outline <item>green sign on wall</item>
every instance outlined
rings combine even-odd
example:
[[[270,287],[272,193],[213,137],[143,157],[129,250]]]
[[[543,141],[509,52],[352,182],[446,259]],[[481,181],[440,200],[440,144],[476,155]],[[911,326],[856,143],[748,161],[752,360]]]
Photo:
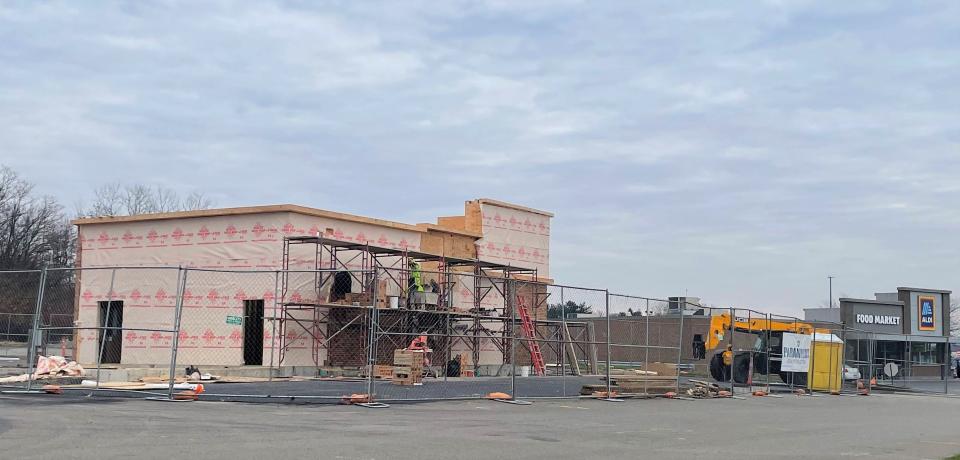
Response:
[[[226,319],[226,324],[237,325],[242,325],[243,321],[243,317],[241,316],[227,316]]]

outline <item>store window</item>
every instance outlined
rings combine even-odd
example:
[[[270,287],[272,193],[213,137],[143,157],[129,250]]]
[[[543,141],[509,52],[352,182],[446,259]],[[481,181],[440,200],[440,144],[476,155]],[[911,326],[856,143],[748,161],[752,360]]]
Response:
[[[944,350],[944,344],[940,343],[930,343],[916,342],[911,344],[910,351],[910,359],[913,364],[937,364],[941,363]]]

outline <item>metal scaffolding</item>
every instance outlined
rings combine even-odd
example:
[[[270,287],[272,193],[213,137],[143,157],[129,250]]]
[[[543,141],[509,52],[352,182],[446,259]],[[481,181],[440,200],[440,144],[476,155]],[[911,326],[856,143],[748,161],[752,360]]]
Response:
[[[309,337],[314,364],[321,367],[323,350],[330,350],[331,341],[350,328],[358,328],[362,331],[371,326],[372,311],[381,299],[371,297],[362,302],[332,303],[325,295],[338,271],[347,272],[363,294],[375,292],[375,283],[385,284],[408,296],[411,262],[435,264],[437,270],[428,272],[435,275],[437,300],[436,305],[405,305],[401,308],[387,309],[383,304],[377,313],[378,336],[386,339],[375,355],[406,346],[409,340],[418,335],[432,336],[435,343],[446,350],[461,343],[470,353],[474,367],[479,365],[481,348],[484,342],[493,343],[507,363],[510,359],[509,338],[514,336],[516,326],[511,319],[512,309],[516,302],[508,287],[510,281],[518,281],[527,286],[542,286],[533,290],[533,308],[545,308],[549,294],[537,275],[537,270],[471,259],[449,257],[401,248],[386,248],[365,243],[347,242],[319,236],[299,236],[284,238],[280,298],[280,309],[277,315],[280,362],[281,366],[293,340],[298,337],[288,327],[291,322],[303,329]],[[542,341],[556,353],[562,353],[563,328],[559,322],[536,320],[532,340]],[[315,297],[311,299],[291,298],[290,275],[299,269],[312,271]],[[471,278],[472,301],[469,309],[455,308],[453,296],[459,278]],[[362,349],[356,349],[356,356],[360,357],[369,352],[369,334],[361,333]],[[303,245],[311,247],[310,251],[298,251],[300,258],[293,254],[294,248]]]

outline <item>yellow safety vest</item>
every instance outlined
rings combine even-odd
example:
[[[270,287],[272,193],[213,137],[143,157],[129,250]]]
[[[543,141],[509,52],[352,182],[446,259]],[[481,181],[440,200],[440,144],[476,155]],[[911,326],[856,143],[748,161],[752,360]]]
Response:
[[[728,366],[732,365],[733,359],[733,354],[732,352],[728,350],[729,351],[724,351],[722,355],[723,357],[723,361],[724,365]]]
[[[411,275],[414,281],[414,287],[415,291],[420,292],[424,292],[424,287],[422,281],[422,275],[419,263],[412,263],[411,266]]]

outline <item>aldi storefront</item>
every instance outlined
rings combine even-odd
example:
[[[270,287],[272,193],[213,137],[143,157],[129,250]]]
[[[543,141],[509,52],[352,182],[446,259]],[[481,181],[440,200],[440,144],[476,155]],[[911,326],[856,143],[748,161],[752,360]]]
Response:
[[[945,371],[949,374],[950,291],[901,287],[894,293],[877,293],[875,299],[840,298],[839,320],[845,326],[846,362],[860,369],[861,375],[892,381],[927,377],[942,378]]]

